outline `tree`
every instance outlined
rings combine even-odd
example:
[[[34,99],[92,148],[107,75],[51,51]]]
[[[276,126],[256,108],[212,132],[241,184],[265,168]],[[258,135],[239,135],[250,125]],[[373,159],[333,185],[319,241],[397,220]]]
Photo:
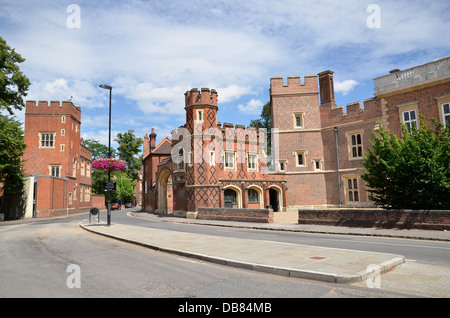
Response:
[[[409,132],[405,125],[402,129],[401,138],[386,130],[380,125],[379,131],[374,133],[374,139],[371,143],[372,147],[367,150],[363,163],[367,171],[362,175],[362,179],[366,181],[370,192],[373,193],[372,200],[381,207],[391,209],[421,209],[425,210],[450,209],[450,128],[444,129],[443,125],[432,119],[433,129],[421,117],[419,128]]]
[[[24,140],[24,133],[21,127],[21,123],[10,117],[0,115],[0,183],[3,183],[3,189],[6,194],[17,194],[21,193],[23,186],[24,176],[22,156],[23,156],[26,146]]]
[[[5,40],[0,37],[0,111],[5,109],[13,116],[13,109],[22,110],[25,106],[23,98],[27,93],[30,83],[29,79],[20,71],[19,64],[25,61],[15,50],[8,46]]]
[[[264,105],[262,110],[261,112],[260,119],[252,120],[250,124],[251,127],[258,128],[263,128],[267,129],[267,155],[271,155],[271,134],[272,124],[271,107],[271,103],[269,102]]]
[[[115,141],[119,143],[117,151],[118,156],[127,163],[127,172],[132,180],[139,180],[139,172],[142,168],[142,156],[138,156],[139,153],[143,144],[143,138],[137,138],[134,134],[134,130],[129,130],[125,133],[118,133]]]
[[[26,146],[24,142],[24,133],[21,127],[21,123],[12,118],[0,114],[0,182],[3,183],[3,188],[6,193],[17,194],[21,192],[23,188],[24,175],[22,159]],[[15,50],[8,46],[5,40],[0,37],[0,113],[5,109],[12,115],[14,109],[19,110],[23,110],[24,104],[23,97],[27,95],[27,91],[30,84],[29,79],[20,71],[19,64],[25,61]]]
[[[102,144],[97,140],[91,139],[87,139],[89,140],[85,140],[85,145],[92,153],[92,160],[94,160],[98,158],[108,158],[108,150],[109,150],[108,146]],[[111,157],[115,158],[115,150],[111,148]]]

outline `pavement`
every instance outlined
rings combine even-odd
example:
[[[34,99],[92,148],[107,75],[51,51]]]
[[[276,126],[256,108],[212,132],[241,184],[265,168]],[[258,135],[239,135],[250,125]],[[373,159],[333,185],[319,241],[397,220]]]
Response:
[[[79,225],[89,231],[109,237],[144,246],[156,250],[224,265],[281,275],[315,280],[334,283],[372,285],[377,282],[377,275],[382,273],[391,272],[398,266],[405,264],[405,257],[401,255],[312,246],[271,241],[266,241],[197,234],[149,228],[112,223],[109,227],[102,223],[90,223],[84,222]],[[401,230],[393,229],[388,230],[310,225],[301,225],[296,223],[296,212],[276,212],[274,223],[269,224],[205,220],[197,220],[157,215],[136,211],[128,212],[128,216],[145,219],[149,221],[185,223],[229,227],[237,227],[281,231],[288,231],[353,235],[362,235],[445,241],[450,241],[450,233],[441,231]],[[444,268],[445,288],[439,287],[439,292],[423,295],[434,297],[450,297],[450,273],[448,268]],[[442,276],[442,270],[438,273]]]

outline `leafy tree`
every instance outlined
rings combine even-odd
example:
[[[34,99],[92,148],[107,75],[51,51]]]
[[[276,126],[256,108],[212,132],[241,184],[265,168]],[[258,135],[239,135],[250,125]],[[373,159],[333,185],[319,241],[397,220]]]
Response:
[[[430,127],[421,116],[420,121],[420,127],[409,132],[406,126],[402,126],[402,136],[400,137],[388,131],[381,126],[379,131],[374,133],[374,139],[371,143],[372,147],[367,150],[363,164],[367,170],[362,176],[373,194],[372,199],[379,206],[390,209],[421,209],[425,210],[450,209],[450,128],[444,129],[443,125],[435,120],[432,120],[434,128]]]
[[[30,83],[29,79],[20,71],[19,64],[25,61],[15,50],[8,46],[5,40],[0,37],[0,111],[5,109],[13,116],[13,109],[22,110],[25,105],[23,100],[23,96],[26,96]]]
[[[263,128],[267,129],[267,155],[271,155],[271,134],[272,124],[271,107],[271,103],[269,102],[264,105],[259,119],[253,120],[251,120],[250,126],[256,128]]]
[[[117,150],[117,154],[127,165],[127,172],[132,180],[137,180],[139,177],[139,172],[142,167],[142,156],[137,155],[140,153],[143,142],[143,138],[137,138],[134,134],[134,130],[129,130],[125,133],[118,133],[115,141],[119,143],[119,146]]]
[[[108,150],[109,150],[108,146],[102,144],[97,140],[91,139],[87,139],[89,140],[85,140],[85,144],[88,149],[92,152],[92,160],[94,160],[98,158],[108,158]],[[115,156],[115,150],[111,148],[111,157],[114,158]]]
[[[135,192],[135,188],[133,180],[127,175],[129,174],[119,171],[113,173],[112,180],[116,181],[116,191],[111,193],[111,198],[113,202],[121,202],[121,198],[124,203],[126,202],[130,202],[133,200]]]
[[[24,174],[22,157],[26,147],[24,140],[24,133],[21,127],[21,123],[10,117],[0,115],[0,183],[4,184],[3,188],[6,193],[13,194],[17,194],[21,192],[23,188]]]
[[[24,142],[24,133],[21,127],[21,123],[8,116],[0,115],[0,181],[3,185],[5,193],[20,193],[23,188],[23,184],[24,176],[22,158],[26,146]],[[0,113],[4,110],[8,111],[10,115],[13,115],[13,109],[22,110],[24,106],[23,97],[27,95],[27,91],[30,84],[29,79],[20,71],[19,64],[25,61],[15,50],[8,46],[5,40],[0,37]]]

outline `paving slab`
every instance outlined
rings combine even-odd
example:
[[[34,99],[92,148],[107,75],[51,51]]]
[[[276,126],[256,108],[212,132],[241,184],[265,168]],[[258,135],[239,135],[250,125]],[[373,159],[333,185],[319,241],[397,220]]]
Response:
[[[337,283],[351,283],[362,282],[370,278],[374,273],[373,268],[382,273],[390,270],[396,266],[405,263],[405,258],[400,255],[311,246],[280,242],[232,238],[209,235],[189,233],[119,224],[112,224],[108,226],[103,223],[92,223],[88,224],[80,223],[82,228],[95,233],[127,242],[144,246],[161,251],[224,265],[281,275]]]

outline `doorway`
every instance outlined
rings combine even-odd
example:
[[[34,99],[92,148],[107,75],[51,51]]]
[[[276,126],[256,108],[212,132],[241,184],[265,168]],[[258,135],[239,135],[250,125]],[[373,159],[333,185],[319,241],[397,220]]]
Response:
[[[165,215],[173,213],[173,197],[172,178],[171,174],[169,170],[165,169],[160,172],[158,179],[158,198],[157,207],[158,205],[157,212],[159,214],[163,214]]]
[[[279,193],[276,189],[272,188],[270,188],[269,191],[269,195],[270,205],[271,205],[274,212],[278,212],[279,210],[279,201],[280,203],[279,197]]]

